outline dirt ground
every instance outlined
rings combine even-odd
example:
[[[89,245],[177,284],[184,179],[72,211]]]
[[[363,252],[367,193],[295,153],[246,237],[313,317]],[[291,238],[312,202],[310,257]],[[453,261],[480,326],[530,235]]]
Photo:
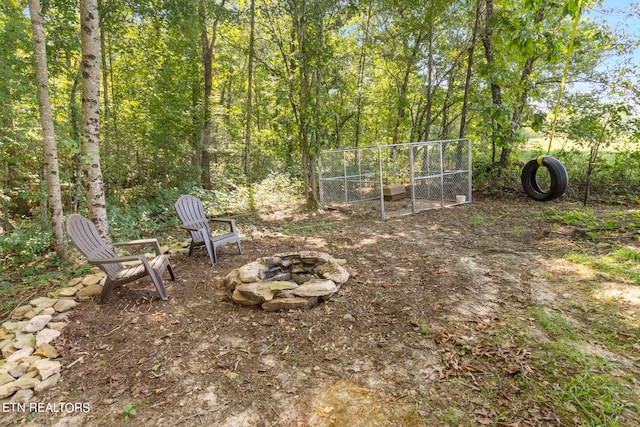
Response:
[[[576,234],[573,227],[557,224],[540,214],[541,204],[526,200],[476,200],[471,204],[384,220],[372,214],[325,211],[313,215],[293,214],[240,219],[244,253],[238,256],[234,244],[220,248],[218,265],[210,266],[204,251],[170,258],[178,279],[168,283],[169,302],[159,301],[147,279],[119,288],[103,306],[91,301],[82,303],[72,312],[71,321],[55,344],[62,356],[63,372],[59,384],[36,399],[45,402],[88,402],[88,412],[38,414],[28,422],[24,416],[9,421],[34,425],[149,426],[291,426],[588,425],[573,405],[560,406],[543,396],[545,387],[554,388],[531,358],[538,345],[529,337],[544,334],[530,314],[536,308],[557,314],[561,307],[591,307],[591,294],[580,285],[584,271],[561,257],[575,248],[596,252],[603,249]],[[351,278],[335,297],[310,310],[272,313],[235,304],[221,287],[222,278],[233,269],[261,257],[285,251],[320,250],[345,260]],[[594,352],[632,375],[630,397],[638,398],[640,348],[635,344],[619,355],[589,343]],[[640,303],[620,300],[620,311],[637,320]],[[640,418],[636,409],[619,414],[620,425],[634,425]],[[624,332],[634,341],[639,336],[636,324]],[[567,207],[559,202],[544,205],[544,209]],[[629,244],[640,246],[637,238],[630,237]],[[176,230],[176,239],[186,238]]]

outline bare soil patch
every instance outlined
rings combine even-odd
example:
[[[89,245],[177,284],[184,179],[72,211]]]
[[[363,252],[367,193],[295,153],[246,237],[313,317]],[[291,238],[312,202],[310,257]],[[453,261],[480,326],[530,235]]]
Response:
[[[71,321],[55,344],[62,354],[63,374],[57,386],[36,399],[46,402],[88,402],[91,412],[64,414],[34,414],[34,425],[148,426],[153,425],[264,426],[523,425],[583,425],[575,406],[559,409],[556,403],[535,397],[537,387],[545,381],[539,368],[530,362],[535,343],[522,339],[522,330],[535,335],[537,328],[530,311],[535,307],[555,313],[562,301],[576,301],[576,317],[592,301],[580,283],[580,270],[560,257],[572,249],[599,250],[595,245],[575,237],[572,228],[555,224],[537,213],[542,205],[528,201],[477,200],[472,204],[390,219],[331,211],[307,215],[240,220],[244,253],[239,256],[232,245],[219,249],[219,263],[211,267],[204,251],[170,257],[178,280],[168,283],[169,302],[159,301],[148,279],[117,289],[107,303],[84,302],[71,313]],[[220,285],[226,273],[259,257],[285,251],[319,250],[344,259],[351,278],[334,297],[312,309],[274,312],[237,305]],[[617,366],[638,378],[638,346],[620,354],[599,352]],[[630,318],[638,318],[638,305],[619,302]],[[8,422],[25,421],[25,414],[2,414]],[[624,331],[630,340],[638,340],[637,324]],[[638,422],[637,414],[622,413],[621,421]],[[126,404],[136,412],[122,411]]]

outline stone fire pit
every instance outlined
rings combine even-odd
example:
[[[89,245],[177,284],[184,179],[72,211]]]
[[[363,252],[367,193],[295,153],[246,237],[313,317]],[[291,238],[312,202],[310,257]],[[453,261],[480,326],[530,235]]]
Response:
[[[236,303],[248,306],[260,306],[267,311],[273,311],[310,308],[322,301],[336,294],[340,288],[349,278],[349,274],[343,266],[346,260],[336,259],[326,253],[314,251],[301,251],[301,252],[277,254],[271,257],[262,257],[253,262],[244,265],[234,270],[225,277],[224,282],[225,287],[233,291],[232,298]]]

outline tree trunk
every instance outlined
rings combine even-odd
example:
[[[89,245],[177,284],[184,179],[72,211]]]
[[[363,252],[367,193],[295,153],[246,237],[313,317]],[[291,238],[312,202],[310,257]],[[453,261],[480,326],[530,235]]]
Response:
[[[424,135],[422,139],[426,141],[430,140],[430,134],[432,122],[432,111],[433,99],[435,91],[433,87],[433,52],[434,30],[435,1],[432,1],[429,10],[428,39],[428,53],[427,76],[426,111]]]
[[[476,12],[474,25],[470,45],[468,51],[468,59],[467,66],[464,89],[463,102],[460,121],[459,138],[461,139],[465,137],[465,133],[467,122],[468,103],[470,90],[470,84],[472,75],[475,47],[476,43],[481,11],[480,4],[481,0],[476,0]]]
[[[103,104],[104,109],[103,114],[105,148],[108,155],[108,147],[110,135],[110,127],[109,123],[110,119],[110,103],[109,96],[108,73],[106,51],[105,46],[106,46],[104,30],[100,29],[100,49],[102,68]]]
[[[103,179],[100,161],[100,53],[99,20],[97,0],[80,0],[81,41],[83,79],[82,90],[82,142],[81,146],[83,175],[83,182],[85,189],[90,218],[95,224],[101,236],[105,241],[110,242]]]
[[[533,71],[534,65],[538,57],[534,54],[526,59],[522,70],[518,87],[520,88],[517,97],[517,104],[514,109],[511,121],[512,131],[512,135],[516,135],[519,131],[522,117],[527,104],[527,98],[529,94],[529,86],[528,82]],[[507,167],[509,162],[510,157],[513,150],[513,141],[509,144],[501,149],[500,166],[503,168]],[[537,25],[543,21],[546,3],[542,3],[538,10],[536,12],[534,19],[534,24]]]
[[[595,165],[598,157],[599,150],[601,146],[604,142],[607,128],[611,119],[611,114],[609,114],[604,123],[601,132],[595,143],[591,146],[590,150],[589,161],[586,175],[585,190],[583,200],[583,205],[587,206],[589,201],[591,186],[591,180],[592,174],[595,169]]]
[[[315,203],[313,193],[311,171],[311,166],[312,160],[310,142],[310,111],[312,99],[311,90],[311,60],[309,51],[309,28],[308,23],[312,19],[307,12],[307,5],[306,0],[302,0],[293,4],[292,13],[293,28],[294,28],[297,45],[297,54],[298,61],[297,68],[300,86],[297,92],[298,104],[298,136],[302,165],[302,170],[304,182],[307,207],[309,208],[313,207]]]
[[[191,165],[195,167],[198,173],[198,179],[202,179],[201,165],[202,167],[201,155],[203,150],[202,131],[202,126],[201,121],[203,117],[199,112],[199,106],[201,102],[201,90],[199,82],[193,81],[191,89],[191,96],[192,112],[191,121],[193,125],[193,129],[190,141],[191,149]],[[199,185],[202,185],[201,180]]]
[[[587,207],[589,199],[591,186],[591,179],[593,171],[595,168],[595,163],[597,158],[598,150],[598,145],[591,146],[588,164],[588,166],[586,174],[585,187],[583,199],[583,206]]]
[[[245,141],[245,175],[247,180],[250,180],[251,166],[251,128],[252,106],[253,72],[253,67],[255,51],[254,52],[255,36],[255,0],[250,0],[250,36],[249,41],[248,64],[247,91],[246,118]]]
[[[9,216],[8,203],[2,203],[2,208],[0,212],[0,226],[1,230],[0,234],[12,234],[14,230],[14,226],[10,223]],[[3,161],[3,189],[8,189],[8,173],[9,169],[7,161]]]
[[[14,123],[11,106],[12,102],[11,101],[12,95],[11,88],[7,88],[7,92],[6,98],[0,98],[0,111],[9,111],[9,115],[4,117],[0,125],[0,140],[5,140],[5,134],[9,134],[14,127]],[[13,234],[14,228],[10,221],[9,200],[6,200],[2,203],[0,203],[0,234]],[[6,150],[0,158],[2,159],[2,182],[0,188],[0,194],[8,195],[11,187],[9,178],[10,168],[8,159],[12,150]]]
[[[81,112],[77,101],[78,89],[80,85],[82,73],[82,65],[80,64],[73,83],[69,99],[69,109],[70,115],[69,120],[71,124],[71,139],[80,144],[80,130]],[[69,198],[70,209],[72,213],[77,213],[80,204],[81,186],[81,159],[79,153],[74,153],[71,163],[72,171],[68,174],[70,182],[68,200]]]
[[[212,146],[212,121],[211,104],[212,80],[212,47],[210,47],[206,25],[206,17],[204,7],[204,0],[200,0],[202,25],[202,36],[201,36],[204,76],[204,92],[203,141],[201,157],[201,171],[202,175],[201,180],[204,189],[212,189],[211,180],[211,167],[210,150]]]
[[[372,15],[372,4],[369,2],[367,9],[366,21],[358,65],[357,93],[356,94],[356,107],[355,130],[355,138],[354,143],[355,147],[359,147],[361,132],[361,126],[362,102],[364,87],[363,89],[364,82],[366,59],[366,49],[368,44],[369,36],[370,23]],[[357,155],[359,156],[359,151],[356,151]]]
[[[50,209],[52,230],[53,234],[55,251],[59,258],[65,261],[69,259],[68,247],[64,232],[62,200],[60,186],[59,169],[53,121],[53,114],[50,101],[45,37],[40,4],[39,0],[29,0],[29,9],[31,18],[33,38],[35,66],[37,86],[37,92],[43,141],[44,170],[47,186],[47,204]]]
[[[102,114],[103,132],[104,136],[103,143],[104,148],[103,153],[105,158],[108,159],[111,154],[110,145],[111,141],[110,126],[110,104],[109,95],[108,74],[105,38],[104,30],[101,27],[100,32],[100,48],[101,60],[102,82],[102,89],[103,107]],[[114,192],[113,181],[105,181],[105,194],[110,196]],[[109,169],[109,163],[107,163],[107,172]]]
[[[207,18],[204,0],[199,0],[199,13],[201,28],[201,39],[204,74],[204,108],[203,131],[203,143],[201,157],[201,162],[202,184],[204,189],[212,189],[211,176],[211,151],[216,150],[213,132],[212,114],[211,107],[211,98],[213,83],[213,69],[212,58],[216,40],[219,17],[215,18],[212,25],[212,35],[210,41],[207,29]],[[222,0],[220,6],[223,8],[226,0]]]
[[[494,13],[493,4],[493,0],[485,0],[486,4],[485,17],[485,29],[481,36],[482,42],[485,52],[485,56],[489,70],[489,83],[491,91],[493,105],[497,109],[502,108],[501,86],[497,84],[493,76],[494,70],[491,69],[495,66],[495,57],[491,39],[494,32],[492,21]],[[492,135],[492,163],[495,164],[496,150],[496,140],[501,138],[500,132],[492,121],[491,127]]]
[[[393,131],[392,144],[398,144],[400,137],[400,129],[405,115],[406,97],[410,76],[423,40],[424,40],[425,34],[419,33],[416,37],[414,45],[410,56],[407,60],[406,66],[402,82],[398,96],[398,107]]]

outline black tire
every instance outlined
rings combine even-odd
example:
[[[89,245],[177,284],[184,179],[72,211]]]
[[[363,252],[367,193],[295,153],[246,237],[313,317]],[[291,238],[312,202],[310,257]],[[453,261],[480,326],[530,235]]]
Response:
[[[566,170],[560,161],[550,156],[543,156],[539,158],[531,160],[524,166],[521,177],[522,185],[524,190],[528,196],[537,201],[544,202],[554,200],[562,196],[566,191],[568,184],[568,176]],[[537,172],[540,166],[546,167],[549,171],[551,183],[548,192],[542,191],[536,179]]]

